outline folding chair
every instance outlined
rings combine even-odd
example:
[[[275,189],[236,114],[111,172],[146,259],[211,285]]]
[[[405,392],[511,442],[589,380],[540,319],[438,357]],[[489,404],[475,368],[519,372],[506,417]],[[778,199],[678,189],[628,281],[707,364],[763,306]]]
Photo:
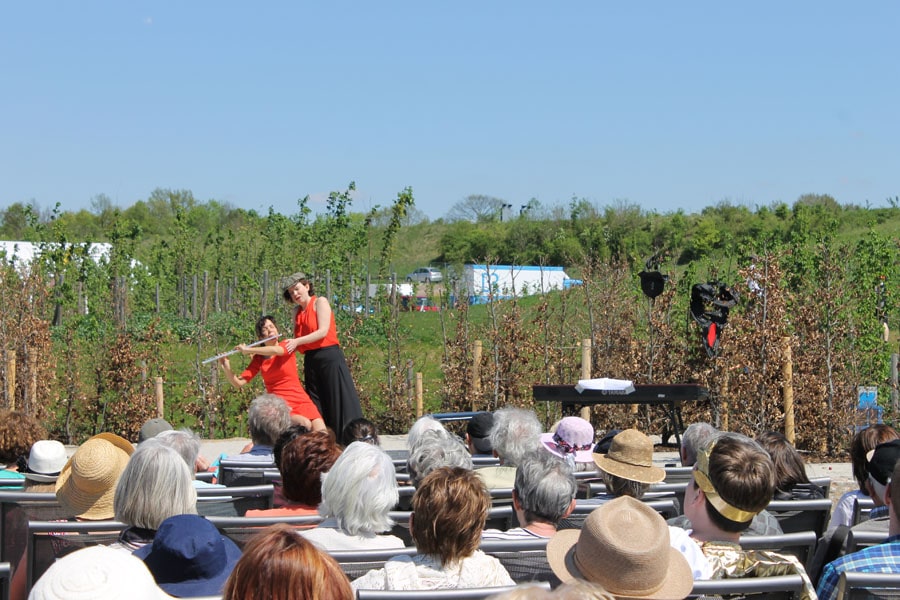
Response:
[[[804,567],[808,567],[810,561],[814,556],[817,540],[816,534],[812,531],[787,533],[781,535],[759,536],[744,535],[740,539],[740,546],[746,550],[767,550],[795,556]]]
[[[832,503],[830,499],[819,499],[815,500],[795,500],[771,501],[765,509],[777,518],[784,533],[791,533],[803,531],[814,531],[819,538],[823,534],[830,515]]]
[[[824,499],[830,498],[831,478],[829,477],[819,477],[817,478],[811,478],[810,483],[819,487],[822,491]]]
[[[243,486],[224,488],[197,488],[197,511],[200,515],[209,517],[214,516],[243,516],[249,509],[269,509],[273,507],[274,497],[274,487],[271,483],[266,485]]]
[[[11,574],[11,567],[9,562],[0,563],[0,600],[9,600],[9,594]]]
[[[262,485],[280,479],[280,473],[273,463],[265,463],[258,465],[249,465],[246,463],[231,463],[224,460],[219,467],[219,482],[227,487],[240,486]]]
[[[858,497],[854,499],[853,513],[851,525],[856,525],[869,519],[869,515],[874,506],[874,502],[871,497]]]
[[[249,539],[271,525],[283,523],[297,529],[308,529],[316,526],[324,519],[317,515],[302,516],[277,516],[267,517],[215,516],[208,517],[209,521],[225,536],[234,541],[241,549]]]
[[[0,560],[5,561],[18,560],[24,547],[25,528],[29,518],[35,520],[50,520],[63,519],[68,516],[53,493],[33,493],[11,490],[2,490],[0,494]],[[18,530],[18,535],[12,533],[7,540],[6,531]]]
[[[726,579],[703,580],[695,581],[689,598],[703,598],[709,596],[725,599],[734,598],[743,598],[756,594],[762,599],[771,600],[799,598],[803,587],[803,581],[800,575],[787,575],[785,576],[761,577],[753,577]]]
[[[845,549],[845,554],[850,554],[868,546],[877,545],[885,542],[889,535],[887,531],[876,531],[854,530],[851,528],[846,541]]]
[[[514,589],[517,586],[500,586],[492,587],[460,589],[420,590],[357,590],[357,600],[477,600],[482,600],[491,596]],[[536,582],[535,586],[549,590],[550,586]]]
[[[854,600],[892,598],[900,598],[900,573],[870,573],[849,571],[841,574],[837,590],[837,597],[846,600]]]
[[[692,465],[687,467],[665,467],[664,469],[666,474],[665,476],[664,483],[671,484],[675,484],[682,483],[686,484],[691,481],[693,469]]]
[[[533,539],[509,540],[497,540],[481,541],[480,550],[498,559],[516,583],[549,582],[552,588],[562,583],[550,568],[546,553],[547,539],[535,538]]]

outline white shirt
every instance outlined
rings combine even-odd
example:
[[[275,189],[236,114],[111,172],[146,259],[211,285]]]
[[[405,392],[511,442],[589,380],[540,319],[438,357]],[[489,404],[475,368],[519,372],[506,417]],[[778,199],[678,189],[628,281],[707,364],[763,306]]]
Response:
[[[383,589],[388,590],[447,589],[506,586],[515,584],[499,560],[476,549],[472,555],[452,564],[442,567],[438,559],[429,555],[399,556],[388,560],[383,568],[370,571],[351,583],[352,589]]]
[[[297,532],[322,550],[329,551],[374,550],[379,549],[404,548],[405,544],[400,538],[392,535],[364,534],[360,535],[351,535],[338,528],[336,519],[327,519],[314,528]]]

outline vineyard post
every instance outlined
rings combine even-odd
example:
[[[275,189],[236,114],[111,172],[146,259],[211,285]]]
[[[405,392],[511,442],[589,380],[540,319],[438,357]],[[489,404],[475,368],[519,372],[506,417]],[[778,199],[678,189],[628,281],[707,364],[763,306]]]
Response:
[[[898,357],[898,353],[891,353],[891,406],[893,414],[896,415],[900,404],[900,398],[898,398]]]
[[[782,338],[784,348],[783,381],[784,379],[783,396],[783,408],[785,416],[785,429],[784,433],[787,440],[793,445],[795,441],[794,412],[793,405],[794,401],[792,371],[792,359],[791,338],[786,336]]]
[[[15,351],[8,353],[7,360],[7,382],[6,389],[8,404],[11,411],[15,410],[15,396],[16,374],[16,364]]]
[[[164,418],[164,406],[163,383],[163,378],[159,376],[154,378],[155,388],[156,401],[157,405],[157,418]]]
[[[261,302],[261,314],[266,314],[267,310],[267,295],[269,284],[269,273],[268,269],[264,269],[262,277],[262,282],[261,289],[262,287]]]
[[[416,407],[416,415],[417,419],[423,417],[423,374],[417,371],[415,381]]]
[[[582,339],[581,348],[582,360],[581,369],[581,379],[591,379],[591,355],[592,351],[591,338]],[[581,418],[582,418],[590,422],[591,418],[591,409],[588,405],[581,409]]]
[[[480,383],[481,379],[481,364],[483,349],[483,344],[482,340],[475,340],[473,348],[472,385],[472,411],[476,411],[476,405],[481,393],[481,387]]]

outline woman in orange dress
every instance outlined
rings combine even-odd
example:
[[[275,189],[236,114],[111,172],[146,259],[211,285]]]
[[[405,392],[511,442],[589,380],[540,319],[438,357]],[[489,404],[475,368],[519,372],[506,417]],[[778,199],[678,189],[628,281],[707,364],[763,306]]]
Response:
[[[299,379],[295,351],[286,349],[287,341],[278,341],[279,333],[272,316],[267,315],[259,318],[256,324],[256,334],[260,340],[271,338],[262,345],[256,346],[240,345],[235,348],[243,354],[253,356],[249,365],[239,376],[233,374],[228,357],[220,357],[219,362],[232,385],[239,389],[254,377],[257,373],[261,373],[267,392],[283,399],[290,409],[292,423],[303,425],[312,430],[325,430],[325,424],[317,407],[305,390]]]
[[[304,273],[295,273],[285,280],[283,287],[285,300],[296,304],[294,319],[294,338],[285,341],[285,349],[289,352],[297,351],[304,354],[304,379],[308,393],[319,406],[326,425],[339,435],[348,423],[363,416],[358,394],[338,340],[334,315],[327,298],[315,296],[312,284]]]

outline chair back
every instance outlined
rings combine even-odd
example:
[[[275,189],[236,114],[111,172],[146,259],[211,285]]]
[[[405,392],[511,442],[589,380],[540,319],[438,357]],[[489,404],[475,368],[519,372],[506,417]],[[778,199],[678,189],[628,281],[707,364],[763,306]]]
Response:
[[[504,532],[511,527],[515,519],[515,514],[511,505],[504,505],[500,506],[493,506],[488,509],[488,513],[484,529],[498,529]],[[409,526],[409,517],[412,511],[390,511],[389,516],[395,524],[392,528],[390,534],[400,538],[406,546],[414,546],[414,544]]]
[[[116,541],[121,531],[127,527],[123,522],[111,521],[29,521],[25,559],[26,579],[26,591],[30,591],[31,587],[56,560],[72,552],[94,545],[107,545]]]
[[[371,570],[383,568],[385,562],[394,557],[402,555],[412,556],[417,553],[417,549],[411,545],[403,548],[379,549],[344,551],[329,551],[328,554],[337,561],[343,571],[351,581],[364,575]]]
[[[855,530],[851,528],[847,537],[845,554],[850,554],[866,547],[880,544],[885,542],[889,535],[886,529],[882,531],[872,530]]]
[[[276,480],[280,480],[280,472],[273,463],[249,464],[245,462],[236,461],[232,462],[223,460],[219,466],[219,483],[229,487],[238,486],[263,485],[261,484],[271,483]]]
[[[577,499],[574,510],[570,514],[558,523],[558,529],[580,529],[588,515],[594,510],[603,504],[603,502],[589,500]],[[659,513],[666,519],[677,517],[680,513],[679,508],[676,504],[676,500],[673,496],[672,498],[656,498],[644,499],[641,501],[650,506]]]
[[[31,493],[18,490],[2,490],[0,494],[0,561],[17,561],[21,556],[25,546],[25,535],[28,520],[52,520],[63,519],[69,516],[60,504],[53,493]]]
[[[318,525],[324,519],[317,515],[298,516],[247,517],[239,516],[212,516],[207,519],[225,536],[232,540],[242,549],[249,539],[271,525],[283,523],[299,530],[312,528]]]
[[[486,540],[481,543],[480,550],[498,559],[516,583],[547,582],[554,588],[561,583],[550,567],[546,553],[546,546],[549,539],[534,538],[530,539],[504,540]]]
[[[814,531],[818,537],[821,537],[829,520],[832,504],[830,499],[818,499],[814,500],[793,500],[771,501],[765,509],[777,518],[784,533],[791,533],[803,531]]]
[[[274,497],[274,487],[271,483],[262,485],[221,488],[197,488],[197,513],[203,516],[242,516],[249,510],[265,510],[273,507]]]
[[[665,467],[665,476],[664,483],[674,484],[681,483],[686,484],[691,481],[693,468],[692,466],[684,467],[678,466],[676,467]]]
[[[871,511],[874,507],[874,500],[870,497],[856,497],[854,500],[852,519],[851,525],[856,525],[868,520]]]
[[[816,478],[811,478],[810,483],[820,488],[823,494],[823,498],[830,498],[831,481],[831,477],[818,477]]]
[[[751,577],[727,579],[699,580],[694,582],[693,588],[689,598],[699,598],[713,596],[723,599],[733,599],[751,597],[755,596],[761,600],[774,600],[778,599],[791,600],[800,598],[803,587],[803,578],[799,575],[787,575],[783,576],[763,577]]]
[[[818,539],[813,531],[787,533],[779,535],[763,535],[759,536],[747,535],[741,536],[740,541],[741,547],[746,550],[767,550],[795,556],[804,567],[808,567],[814,555]]]
[[[357,600],[481,600],[494,595],[515,589],[516,586],[499,586],[492,587],[457,589],[419,590],[357,590]],[[550,590],[550,585],[535,584],[544,589]]]
[[[9,600],[9,596],[11,573],[11,567],[9,562],[0,563],[0,600]]]
[[[841,574],[837,590],[837,598],[844,600],[859,600],[900,598],[900,573],[870,573],[847,571]]]

